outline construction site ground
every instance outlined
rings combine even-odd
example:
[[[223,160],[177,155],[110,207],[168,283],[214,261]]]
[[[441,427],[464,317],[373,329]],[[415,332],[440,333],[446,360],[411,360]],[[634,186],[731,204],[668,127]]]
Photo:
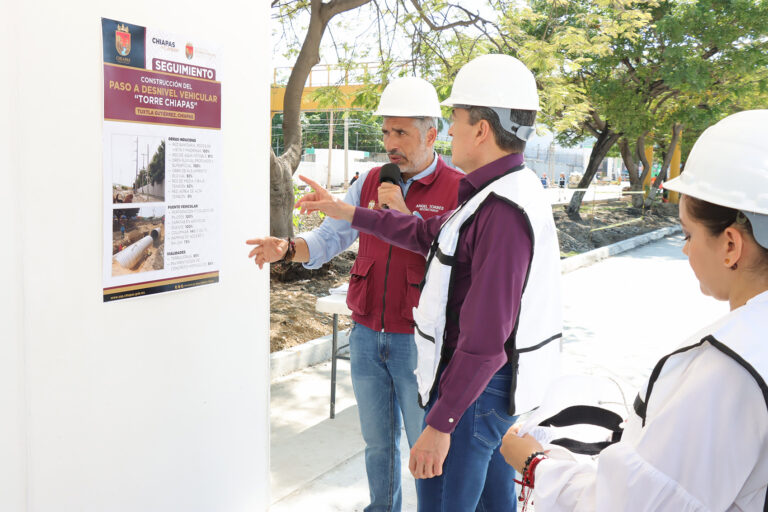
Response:
[[[330,333],[332,329],[332,319],[330,315],[315,313],[316,298],[328,295],[329,289],[346,282],[357,251],[357,242],[352,247],[335,258],[318,270],[305,270],[301,264],[275,264],[271,266],[270,308],[271,312],[270,343],[272,352],[295,346]],[[568,217],[563,206],[552,206],[560,243],[561,257],[567,257],[601,247],[667,226],[675,225],[678,221],[677,205],[658,203],[648,211],[631,207],[630,197],[625,195],[622,199],[586,204],[581,207],[581,220],[575,221]],[[322,220],[315,214],[308,216],[303,216],[297,233],[308,231],[319,225]],[[347,316],[339,316],[339,329],[346,329],[350,322]]]
[[[113,232],[113,255],[141,238],[150,234],[153,229],[158,230],[159,234],[158,238],[154,242],[145,252],[133,268],[129,269],[124,268],[115,260],[112,261],[112,275],[116,276],[128,274],[134,274],[154,270],[160,270],[164,268],[164,227],[163,222],[159,220],[153,221],[132,221],[124,234],[119,229]]]
[[[163,202],[165,198],[143,193],[133,192],[131,188],[125,189],[119,189],[113,186],[113,190],[112,192],[114,204],[122,203],[123,204],[141,203],[154,202]],[[124,198],[128,197],[130,195],[130,201],[124,203]]]

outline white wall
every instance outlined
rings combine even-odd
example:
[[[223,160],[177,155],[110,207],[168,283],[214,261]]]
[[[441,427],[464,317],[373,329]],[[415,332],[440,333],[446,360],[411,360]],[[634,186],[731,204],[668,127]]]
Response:
[[[14,164],[15,153],[10,150],[17,144],[13,122],[8,113],[16,101],[17,84],[8,79],[6,75],[14,76],[15,59],[10,59],[2,72],[0,82],[0,178],[4,184],[0,189],[0,217],[8,229],[0,253],[0,335],[0,510],[16,511],[24,510],[26,461],[24,454],[25,446],[25,423],[23,377],[23,345],[21,340],[22,324],[22,303],[20,299],[22,292],[22,259],[19,251],[21,228],[20,207],[23,203],[18,186],[20,180]],[[19,40],[13,23],[15,4],[8,2],[3,4],[3,14],[0,18],[0,45],[6,49]]]
[[[248,1],[227,2],[79,1],[34,0],[25,2],[4,2],[0,41],[10,60],[0,82],[0,166],[5,187],[0,189],[0,209],[11,250],[0,251],[3,272],[0,359],[0,509],[5,512],[125,512],[266,511],[269,481],[268,444],[268,272],[256,272],[246,256],[245,238],[268,231],[268,86],[270,81],[268,3]],[[222,119],[224,155],[221,283],[114,303],[102,304],[102,175],[101,142],[102,104],[101,16],[182,34],[199,34],[201,39],[221,44],[223,59]]]
[[[152,195],[159,198],[165,198],[165,186],[164,188],[165,181],[154,184],[150,183],[138,189],[139,193],[145,194]]]

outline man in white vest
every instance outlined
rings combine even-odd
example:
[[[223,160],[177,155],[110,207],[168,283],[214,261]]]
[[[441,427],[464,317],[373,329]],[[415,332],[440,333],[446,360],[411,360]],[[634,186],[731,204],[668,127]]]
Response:
[[[531,135],[539,104],[534,76],[518,59],[503,55],[484,55],[466,64],[458,73],[450,96],[442,105],[453,107],[451,127],[453,162],[468,174],[459,182],[458,210],[425,220],[395,212],[367,210],[340,203],[311,180],[304,180],[317,190],[297,202],[305,210],[320,210],[333,217],[349,220],[354,228],[427,256],[427,270],[418,307],[414,309],[415,337],[419,359],[417,371],[420,399],[427,411],[424,430],[411,451],[410,470],[417,479],[419,511],[516,510],[513,472],[505,467],[498,449],[503,435],[519,414],[537,408],[549,382],[559,371],[559,341],[562,329],[559,248],[551,208],[536,174],[525,167],[523,156],[526,141]]]

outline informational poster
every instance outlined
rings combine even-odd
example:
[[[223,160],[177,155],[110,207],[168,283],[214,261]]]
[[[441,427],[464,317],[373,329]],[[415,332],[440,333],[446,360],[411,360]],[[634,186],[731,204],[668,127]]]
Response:
[[[105,302],[204,285],[218,282],[220,260],[222,159],[220,54],[215,46],[193,37],[179,36],[124,22],[102,18],[104,85],[103,156],[104,193],[103,296]]]

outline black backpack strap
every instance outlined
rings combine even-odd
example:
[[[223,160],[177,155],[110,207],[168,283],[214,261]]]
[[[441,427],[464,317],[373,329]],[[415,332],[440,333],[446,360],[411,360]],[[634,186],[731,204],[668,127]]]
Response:
[[[621,426],[623,418],[614,412],[600,407],[583,405],[567,407],[553,416],[543,421],[538,425],[545,426],[560,427],[578,425],[595,425],[606,429],[612,432],[611,439],[607,441],[589,443],[567,438],[554,439],[551,444],[559,445],[575,453],[589,455],[596,455],[608,446],[617,442],[621,439],[623,430]]]

